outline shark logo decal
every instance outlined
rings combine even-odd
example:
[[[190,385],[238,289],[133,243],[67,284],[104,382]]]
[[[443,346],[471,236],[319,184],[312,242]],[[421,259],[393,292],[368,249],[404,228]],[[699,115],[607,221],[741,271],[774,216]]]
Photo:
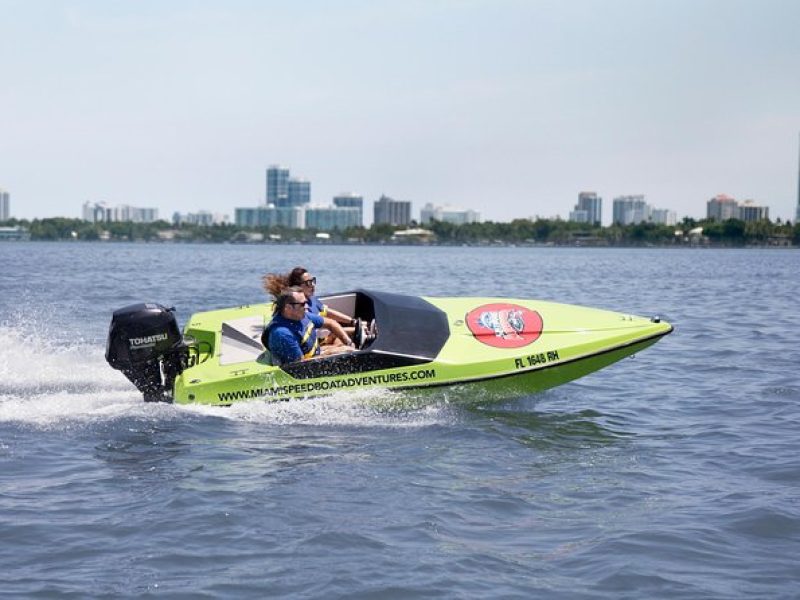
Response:
[[[532,343],[541,335],[543,324],[541,315],[537,312],[518,305],[506,303],[493,303],[479,306],[468,312],[465,319],[469,329],[475,338],[481,342],[490,346],[501,348],[518,348]]]

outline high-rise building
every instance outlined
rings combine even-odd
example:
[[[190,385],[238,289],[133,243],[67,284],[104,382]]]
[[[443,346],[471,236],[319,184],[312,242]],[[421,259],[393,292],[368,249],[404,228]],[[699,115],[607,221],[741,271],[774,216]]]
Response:
[[[580,192],[577,203],[574,210],[570,213],[569,221],[587,223],[600,226],[602,222],[602,198],[598,197],[595,192]]]
[[[259,227],[279,226],[296,229],[312,228],[325,231],[363,225],[363,198],[355,194],[343,193],[333,198],[333,206],[321,207],[311,207],[311,183],[307,180],[290,176],[290,169],[273,164],[266,171],[267,192],[266,197],[266,204],[255,208],[235,208],[235,223],[240,226]]]
[[[707,219],[723,222],[730,219],[735,219],[750,222],[769,219],[769,207],[758,205],[752,200],[746,200],[740,204],[733,198],[723,194],[719,194],[707,202]]]
[[[301,207],[289,207],[260,206],[253,208],[235,208],[235,225],[245,227],[284,227],[294,229],[301,229],[305,228],[305,209]]]
[[[296,178],[289,178],[287,187],[288,191],[287,199],[285,204],[277,203],[275,204],[279,207],[284,206],[294,207],[301,206],[305,206],[309,204],[311,198],[309,181]]]
[[[570,222],[583,223],[589,223],[589,216],[588,211],[579,209],[577,207],[571,211],[570,211],[568,219]]]
[[[458,225],[470,223],[479,223],[481,220],[480,213],[470,209],[462,209],[449,206],[435,206],[431,203],[427,203],[420,211],[420,224],[426,224],[435,221],[451,223]]]
[[[739,206],[735,199],[725,194],[719,194],[707,201],[707,218],[713,220],[721,222],[726,220],[739,218]]]
[[[266,172],[266,204],[271,204],[277,206],[284,206],[288,203],[289,188],[288,190],[289,174],[289,169],[283,167],[278,165],[271,165]]]
[[[355,207],[309,207],[305,209],[305,224],[307,229],[316,229],[322,231],[344,230],[350,227],[355,227],[363,225],[361,208]]]
[[[755,222],[769,219],[769,207],[758,205],[752,200],[745,200],[739,207],[739,213],[738,218],[743,221],[748,222]]]
[[[644,200],[644,195],[632,195],[628,196],[620,196],[613,199],[613,224],[626,225],[649,221],[651,208]]]
[[[229,219],[228,215],[224,215],[219,213],[213,213],[201,210],[196,213],[185,213],[175,212],[172,219],[174,224],[179,225],[185,224],[205,226],[219,225],[227,223]]]
[[[357,194],[351,193],[341,193],[333,198],[333,205],[338,208],[354,208],[358,210],[358,214],[356,226],[363,226],[363,197]]]
[[[0,222],[5,221],[10,219],[10,196],[8,192],[0,188]]]
[[[266,205],[271,205],[280,208],[303,206],[310,204],[310,184],[308,180],[290,177],[290,169],[281,166],[273,165],[266,170]]]
[[[651,211],[651,221],[656,224],[669,226],[673,226],[677,224],[677,212],[667,209],[659,209],[653,208]]]
[[[105,202],[99,202],[95,203],[85,202],[82,208],[82,212],[83,220],[91,222],[123,222],[146,223],[153,222],[158,220],[158,208],[144,208],[127,205],[108,206]]]
[[[382,195],[380,199],[374,202],[374,224],[402,225],[401,226],[409,225],[411,221],[411,202],[395,200],[384,195]]]
[[[357,194],[347,192],[343,192],[333,197],[333,205],[342,208],[359,208],[363,210],[363,197]]]
[[[91,203],[87,201],[82,205],[82,220],[90,222],[106,222],[106,212],[108,208],[105,202],[101,202]]]

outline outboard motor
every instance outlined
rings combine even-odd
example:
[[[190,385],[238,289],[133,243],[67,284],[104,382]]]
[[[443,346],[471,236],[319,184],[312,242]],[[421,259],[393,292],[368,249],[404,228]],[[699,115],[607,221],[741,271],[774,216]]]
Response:
[[[106,351],[106,360],[114,369],[121,370],[124,374],[144,395],[144,400],[149,402],[156,401],[170,402],[174,380],[188,365],[188,348],[184,343],[172,308],[167,308],[157,303],[140,303],[125,307],[115,311],[110,325]]]

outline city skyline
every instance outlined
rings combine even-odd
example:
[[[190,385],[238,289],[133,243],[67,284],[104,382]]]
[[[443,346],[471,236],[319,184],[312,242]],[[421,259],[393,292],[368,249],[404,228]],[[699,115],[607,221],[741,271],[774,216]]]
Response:
[[[364,201],[362,196],[349,192],[338,194],[330,205],[291,202],[292,193],[286,192],[283,202],[274,202],[279,196],[274,193],[275,167],[267,169],[267,202],[254,207],[237,207],[235,218],[231,221],[228,216],[203,210],[192,213],[173,213],[171,222],[207,225],[229,223],[247,227],[280,225],[298,229],[313,228],[325,231],[363,225]],[[434,220],[459,224],[482,222],[480,212],[450,206],[428,203],[419,209],[419,217],[412,213],[412,201],[398,200],[383,195],[373,203],[374,224],[387,224],[396,226],[423,225]],[[677,213],[669,208],[658,208],[647,203],[644,195],[615,196],[612,203],[611,225],[627,225],[645,222],[670,226],[679,226]],[[719,222],[732,219],[752,222],[769,219],[769,207],[748,199],[740,201],[726,194],[720,194],[707,200],[705,219]],[[158,209],[122,205],[110,206],[105,202],[93,203],[88,202],[83,205],[82,220],[93,222],[129,221],[134,222],[150,222],[169,219],[158,216]],[[556,215],[555,219],[603,226],[602,211],[603,199],[594,192],[583,191],[578,194],[578,202],[567,220]],[[289,169],[282,168],[286,175],[284,179],[288,180]],[[4,195],[0,189],[0,202]]]
[[[0,102],[0,186],[12,193],[14,217],[77,216],[85,201],[154,206],[163,214],[209,210],[232,214],[237,206],[255,205],[264,198],[264,168],[277,157],[314,182],[312,202],[327,201],[342,190],[353,189],[370,201],[384,194],[412,200],[417,208],[431,202],[480,211],[484,220],[501,221],[556,213],[566,218],[575,205],[576,190],[594,190],[604,198],[644,193],[652,205],[674,209],[679,216],[703,217],[706,200],[721,193],[770,206],[772,219],[795,220],[797,204],[797,133],[800,127],[800,41],[794,33],[800,4],[779,0],[760,3],[682,0],[641,3],[628,0],[517,3],[512,1],[449,3],[408,2],[271,5],[239,1],[218,5],[188,2],[109,4],[76,0],[58,4],[0,1],[5,33],[0,42],[0,68],[5,75]]]
[[[236,207],[233,223],[239,226],[280,226],[303,229],[310,228],[328,231],[356,226],[364,226],[363,196],[350,192],[342,192],[333,197],[330,204],[311,203],[311,180],[291,175],[291,168],[272,163],[265,171],[265,201],[254,207]],[[413,202],[409,200],[397,200],[382,194],[373,204],[373,221],[365,225],[386,224],[397,226],[423,224],[436,220],[458,224],[481,222],[480,211],[465,210],[446,204],[427,203],[419,209],[418,217],[412,210]],[[611,225],[626,225],[644,222],[670,226],[678,225],[678,213],[668,208],[658,208],[646,202],[644,194],[616,196],[612,204]],[[738,200],[726,194],[719,194],[706,201],[706,218],[717,221],[732,219],[747,221],[769,220],[769,207],[750,199]],[[88,201],[82,207],[82,220],[92,222],[115,222],[126,221],[141,223],[167,219],[158,215],[159,208],[126,205],[110,205],[105,201],[92,203]],[[565,220],[603,226],[602,196],[592,191],[580,191],[578,195],[578,202]],[[201,209],[193,213],[174,212],[171,221],[177,224],[183,223],[209,225],[229,222],[229,216]],[[0,222],[10,219],[9,194],[0,188]],[[798,213],[800,213],[800,160],[798,166]],[[535,216],[528,219],[535,220],[542,217]],[[554,219],[563,220],[559,214]]]
[[[201,208],[184,213],[174,211],[171,218],[160,216],[158,207],[141,207],[125,204],[110,204],[106,201],[84,202],[80,219],[91,222],[114,221],[151,222],[158,220],[206,225],[228,223],[249,226],[278,224],[291,227],[306,228],[306,217],[299,214],[315,210],[319,215],[330,213],[328,217],[314,217],[314,223],[320,218],[326,223],[339,223],[337,227],[356,225],[370,226],[376,222],[368,223],[363,220],[363,196],[350,192],[342,192],[336,195],[328,205],[306,201],[296,203],[291,201],[293,194],[288,192],[276,203],[275,186],[270,186],[270,172],[275,170],[274,165],[267,169],[267,185],[266,202],[250,207],[235,207],[235,218]],[[644,194],[618,196],[613,199],[610,222],[602,217],[602,198],[594,192],[578,192],[578,202],[565,220],[560,214],[552,217],[533,216],[512,218],[535,220],[540,218],[573,221],[600,225],[629,224],[640,222],[651,222],[664,225],[677,225],[680,220],[676,212],[668,208],[658,208],[646,202]],[[482,221],[479,211],[466,210],[447,204],[426,203],[415,212],[411,200],[395,200],[383,194],[373,202],[375,216],[386,211],[382,207],[386,202],[403,207],[403,217],[395,224],[392,218],[381,217],[379,222],[398,225],[423,224],[435,219],[459,224]],[[747,221],[770,219],[768,206],[750,199],[738,200],[726,194],[719,194],[707,200],[704,218],[722,221],[732,218]],[[19,217],[9,214],[9,194],[0,188],[0,221]],[[333,217],[334,213],[355,209],[358,211],[347,217]],[[256,214],[277,210],[284,216],[277,215],[256,217]],[[303,179],[304,193],[308,194],[311,182]],[[797,209],[800,216],[800,187],[798,191]],[[285,169],[288,181],[289,169]]]
[[[290,169],[280,165],[272,164],[266,168],[266,191],[263,202],[257,203],[260,210],[269,206],[287,208],[298,206],[316,209],[328,209],[347,205],[347,198],[358,198],[363,205],[363,196],[350,192],[341,192],[335,195],[327,205],[319,201],[311,202],[311,180],[290,176]],[[546,217],[581,222],[595,222],[601,225],[609,225],[623,221],[616,216],[617,202],[627,199],[637,199],[642,206],[647,206],[648,214],[665,213],[657,218],[633,219],[644,221],[652,220],[659,223],[671,225],[689,215],[680,216],[670,208],[657,209],[644,201],[646,194],[633,194],[618,196],[613,199],[614,211],[610,219],[602,217],[602,197],[595,192],[582,191],[577,194],[578,202],[565,218],[560,214]],[[409,207],[410,220],[423,223],[431,219],[430,212],[454,210],[471,214],[467,221],[480,221],[480,211],[458,209],[447,203],[428,202],[415,211]],[[158,217],[163,220],[201,221],[207,224],[214,222],[224,222],[229,216],[196,207],[184,213],[167,208],[165,212],[172,212],[173,218]],[[10,218],[22,218],[9,213],[9,194],[0,188],[0,221]],[[160,207],[134,207],[128,204],[114,203],[111,208],[117,212],[133,210],[159,213]],[[96,220],[87,218],[87,206],[107,206],[109,202],[105,200],[92,202],[87,201],[82,205],[81,216],[84,220]],[[800,221],[800,161],[798,167],[798,189],[795,220]],[[706,201],[706,205],[710,202],[722,198],[732,201],[735,205],[739,202],[727,194],[721,193]],[[765,207],[768,216],[769,207],[748,197],[740,202]],[[515,215],[508,219],[536,219],[540,216]],[[379,198],[373,202],[377,205],[387,197],[382,193]],[[237,215],[243,210],[252,210],[237,206],[234,210]],[[372,223],[367,220],[361,223],[369,227]],[[402,201],[412,207],[414,201]],[[797,150],[800,156],[800,143]],[[48,218],[34,216],[30,218]]]

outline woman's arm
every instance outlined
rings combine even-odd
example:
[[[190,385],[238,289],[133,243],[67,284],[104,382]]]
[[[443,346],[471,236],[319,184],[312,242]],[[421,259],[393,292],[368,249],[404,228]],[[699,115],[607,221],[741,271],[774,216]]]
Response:
[[[337,311],[331,308],[327,307],[326,313],[326,317],[331,318],[337,322],[346,326],[351,326],[355,325],[355,319],[339,311]]]

